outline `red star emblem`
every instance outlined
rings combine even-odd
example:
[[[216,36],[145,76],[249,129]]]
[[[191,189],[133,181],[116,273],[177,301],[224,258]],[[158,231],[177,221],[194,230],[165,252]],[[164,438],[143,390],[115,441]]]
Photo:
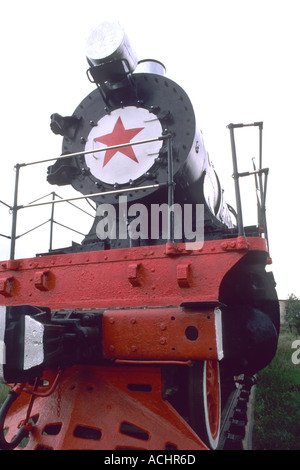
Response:
[[[94,139],[96,141],[103,143],[107,146],[113,146],[127,143],[131,141],[131,139],[145,128],[139,128],[125,129],[122,121],[120,116],[119,117],[111,133]],[[129,146],[118,149],[111,149],[106,151],[104,156],[103,167],[110,161],[115,154],[119,151],[134,161],[139,163],[133,150],[132,146]]]

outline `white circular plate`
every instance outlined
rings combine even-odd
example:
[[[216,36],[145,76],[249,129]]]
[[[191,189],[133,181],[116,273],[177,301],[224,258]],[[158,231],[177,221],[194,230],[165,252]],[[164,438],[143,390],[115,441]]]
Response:
[[[85,151],[96,150],[103,148],[131,142],[146,140],[162,136],[162,127],[157,117],[146,109],[129,106],[114,111],[100,119],[96,126],[94,126],[88,136]],[[86,163],[94,177],[103,182],[110,184],[123,184],[138,179],[152,167],[162,145],[162,141],[155,141],[150,143],[128,146],[89,154],[85,156]]]

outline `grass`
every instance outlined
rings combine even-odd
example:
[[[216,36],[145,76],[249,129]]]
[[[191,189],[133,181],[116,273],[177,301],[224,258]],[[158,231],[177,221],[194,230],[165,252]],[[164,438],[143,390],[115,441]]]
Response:
[[[296,350],[292,349],[292,344],[295,339],[300,339],[297,335],[290,333],[287,325],[283,325],[280,333],[278,349],[275,357],[270,365],[258,373],[258,383],[256,388],[254,416],[253,445],[253,450],[300,450],[300,364],[293,364],[292,359],[292,354]]]
[[[10,389],[7,385],[1,384],[0,385],[0,407],[6,398]]]

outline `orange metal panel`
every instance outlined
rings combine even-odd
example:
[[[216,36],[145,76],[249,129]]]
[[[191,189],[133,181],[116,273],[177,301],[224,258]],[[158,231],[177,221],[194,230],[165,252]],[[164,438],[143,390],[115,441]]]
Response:
[[[162,450],[166,449],[197,450],[206,450],[207,448],[187,423],[166,400],[162,398],[162,381],[160,367],[139,367],[118,366],[108,368],[104,367],[82,367],[71,367],[63,373],[54,392],[48,397],[35,399],[30,416],[35,423],[29,435],[29,441],[24,449],[29,450],[51,449],[56,450],[108,450],[123,449]],[[17,432],[19,423],[25,418],[28,404],[27,395],[23,392],[14,404],[6,420],[5,426],[8,430],[6,438],[9,442]]]
[[[201,310],[188,310],[181,308],[146,308],[142,309],[108,310],[103,315],[103,351],[106,358],[136,360],[176,360],[199,359],[221,359],[220,354],[221,331],[217,339],[218,330],[215,322],[220,320],[216,316],[214,308],[208,308]]]

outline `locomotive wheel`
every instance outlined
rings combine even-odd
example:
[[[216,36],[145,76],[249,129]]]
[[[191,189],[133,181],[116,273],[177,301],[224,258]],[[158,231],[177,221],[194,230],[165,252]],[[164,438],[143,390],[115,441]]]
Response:
[[[207,446],[214,450],[217,448],[220,436],[221,418],[221,385],[219,365],[218,361],[211,360],[207,360],[202,362],[195,362],[190,369],[189,380],[189,421],[191,426]]]

